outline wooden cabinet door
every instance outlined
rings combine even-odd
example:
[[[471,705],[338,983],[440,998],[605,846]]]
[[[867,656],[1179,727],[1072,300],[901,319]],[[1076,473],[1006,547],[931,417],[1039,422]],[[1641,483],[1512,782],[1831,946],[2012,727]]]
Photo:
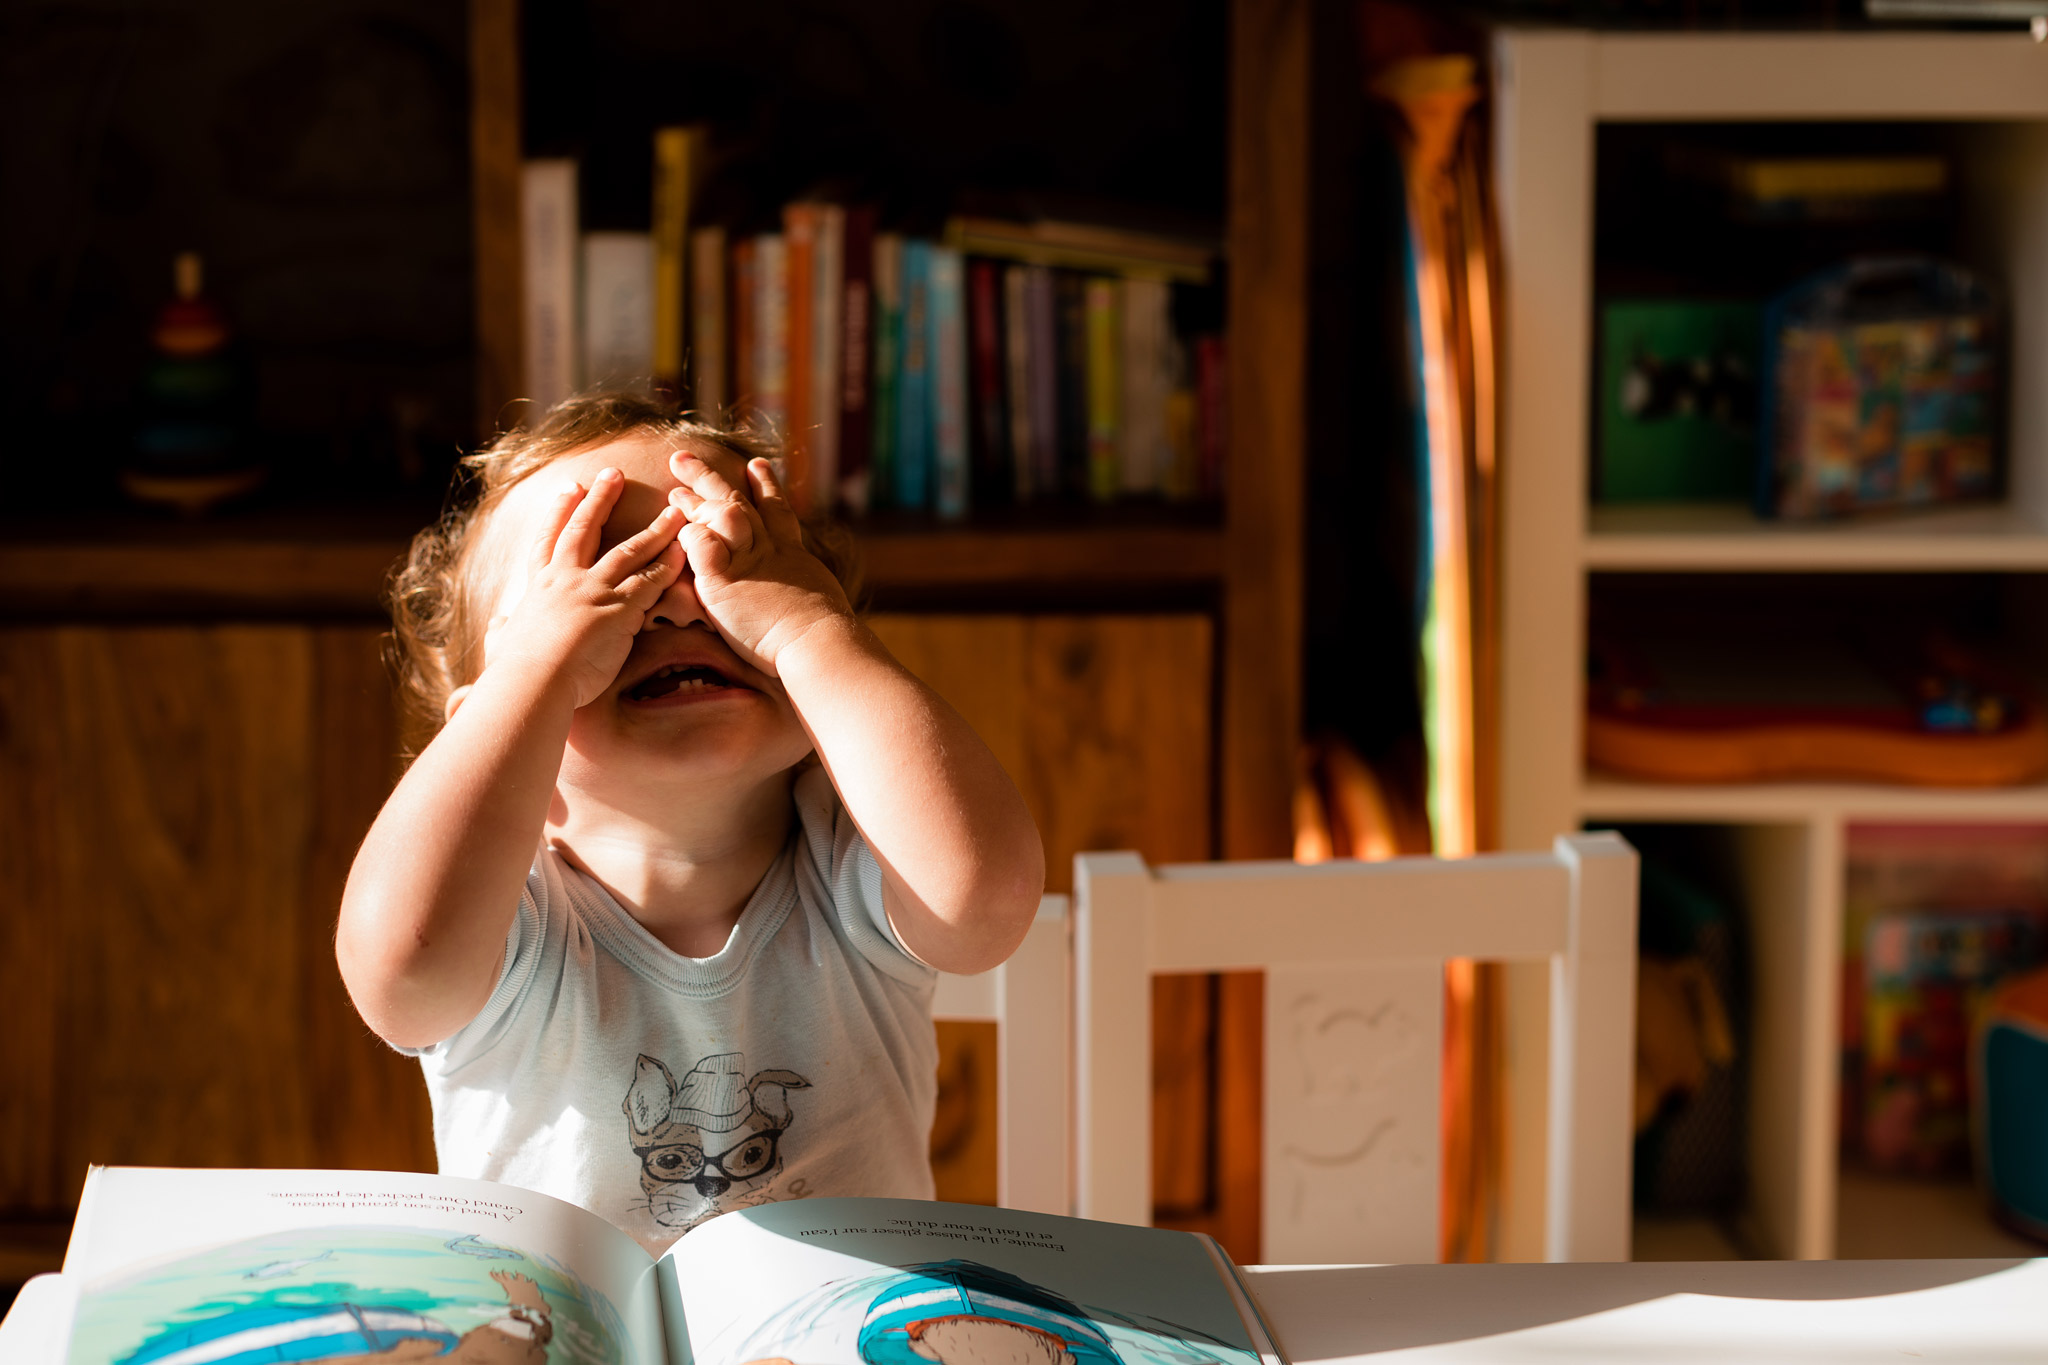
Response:
[[[374,628],[278,626],[92,627],[0,629],[0,883],[12,898],[0,926],[0,1208],[56,1212],[74,1203],[88,1163],[433,1168],[428,1112],[417,1065],[385,1049],[354,1015],[333,965],[332,934],[341,888],[356,847],[397,774],[397,719]]]
[[[896,657],[949,701],[979,733],[1018,785],[1038,824],[1046,846],[1048,891],[1070,891],[1074,855],[1089,850],[1136,849],[1155,862],[1201,860],[1212,856],[1212,759],[1213,630],[1206,615],[877,615],[869,623]]]
[[[1205,860],[1213,856],[1213,629],[1206,615],[1154,615],[971,616],[883,615],[870,622],[895,656],[955,706],[989,745],[1023,792],[1046,842],[1048,891],[1069,892],[1076,852],[1134,848],[1154,863]],[[1154,984],[1154,1203],[1157,1222],[1218,1234],[1235,1253],[1255,1246],[1257,1219],[1257,1035],[1244,1033],[1259,1018],[1259,977],[1162,977]],[[993,1028],[959,1022],[941,1026],[941,1099],[933,1136],[934,1169],[942,1198],[995,1202],[995,1067]]]

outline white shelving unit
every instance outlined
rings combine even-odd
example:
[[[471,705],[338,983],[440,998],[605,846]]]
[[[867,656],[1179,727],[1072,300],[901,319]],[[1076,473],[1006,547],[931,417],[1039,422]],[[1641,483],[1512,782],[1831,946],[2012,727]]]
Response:
[[[1821,784],[1685,787],[1608,780],[1584,771],[1582,713],[1589,577],[1608,573],[2048,573],[2048,195],[2048,50],[2019,34],[1658,35],[1509,30],[1497,37],[1497,183],[1505,273],[1503,352],[1501,813],[1504,846],[1534,849],[1588,820],[1716,823],[1733,828],[1748,897],[1756,1008],[1750,1113],[1750,1222],[1768,1255],[1810,1258],[1834,1255],[1843,1178],[1836,1159],[1839,963],[1846,827],[1855,820],[1984,821],[2048,819],[2048,786],[1984,792]],[[2009,498],[2006,505],[1819,527],[1766,524],[1733,506],[1589,508],[1596,129],[1605,122],[1938,121],[1953,126],[1960,148],[1967,255],[2004,283],[2010,322]],[[1503,1243],[1511,1258],[1529,1254],[1528,1228],[1541,1226],[1542,1107],[1535,1077],[1514,1060],[1547,1025],[1547,982],[1515,974],[1508,990],[1510,1156]]]

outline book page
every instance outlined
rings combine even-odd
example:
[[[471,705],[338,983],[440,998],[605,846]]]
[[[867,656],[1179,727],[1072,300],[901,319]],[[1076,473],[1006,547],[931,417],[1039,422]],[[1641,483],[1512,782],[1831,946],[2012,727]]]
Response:
[[[814,1199],[736,1210],[696,1229],[667,1253],[678,1303],[664,1310],[684,1323],[694,1365],[1157,1365],[1261,1365],[1260,1354],[1204,1241],[1188,1234],[976,1206],[883,1199]]]
[[[92,1173],[64,1265],[79,1292],[67,1358],[69,1365],[231,1365],[257,1361],[361,1359],[530,1362],[534,1365],[662,1365],[665,1359],[652,1263],[633,1240],[587,1212],[553,1198],[487,1182],[416,1174],[316,1171],[107,1168]]]

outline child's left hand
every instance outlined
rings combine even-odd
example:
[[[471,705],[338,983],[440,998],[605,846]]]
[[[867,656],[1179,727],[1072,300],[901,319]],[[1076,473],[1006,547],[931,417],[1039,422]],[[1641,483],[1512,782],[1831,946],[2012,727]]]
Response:
[[[850,619],[853,610],[836,578],[803,544],[800,523],[767,460],[757,458],[741,466],[738,458],[679,451],[670,456],[670,470],[680,484],[668,497],[689,518],[678,537],[693,572],[697,597],[725,641],[745,662],[776,676],[776,654],[821,621]]]

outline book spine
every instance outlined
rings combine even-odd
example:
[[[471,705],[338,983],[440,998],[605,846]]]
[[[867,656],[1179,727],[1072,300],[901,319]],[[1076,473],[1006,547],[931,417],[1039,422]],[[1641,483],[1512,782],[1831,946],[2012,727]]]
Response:
[[[1117,314],[1117,283],[1113,280],[1098,277],[1087,279],[1085,290],[1087,458],[1088,492],[1095,501],[1110,501],[1116,496],[1120,482],[1118,441],[1121,399],[1119,366],[1121,338]]]
[[[758,407],[758,383],[755,369],[759,350],[757,336],[758,330],[757,243],[750,237],[734,243],[731,249],[730,297],[733,313],[731,335],[732,391],[728,400],[733,408],[743,413],[754,413]]]
[[[1035,449],[1033,436],[1028,274],[1022,265],[1006,267],[1002,279],[1002,323],[1004,399],[1012,478],[1012,496],[1017,503],[1028,502],[1033,495]]]
[[[812,509],[829,514],[834,509],[840,484],[841,396],[843,373],[844,240],[846,212],[839,204],[820,205],[816,215],[812,278],[810,382]]]
[[[931,335],[929,362],[931,375],[934,490],[934,504],[941,518],[956,519],[966,515],[970,501],[968,374],[964,266],[961,254],[947,247],[934,247],[929,254],[928,304]]]
[[[685,258],[688,245],[691,192],[696,161],[695,150],[696,130],[685,127],[658,128],[654,135],[653,230],[654,269],[653,290],[653,377],[658,394],[672,401],[681,397],[684,379],[686,302],[685,291]]]
[[[1184,501],[1195,497],[1201,488],[1198,403],[1193,374],[1192,350],[1181,338],[1169,332],[1167,339],[1167,389],[1164,414],[1165,428],[1164,435],[1169,461],[1164,491],[1170,501]]]
[[[973,261],[968,267],[968,312],[969,332],[972,492],[975,502],[1009,501],[1015,492],[1008,422],[1004,400],[1004,334],[999,266],[989,261]]]
[[[897,394],[896,504],[907,509],[928,508],[931,455],[929,262],[930,243],[912,240],[904,243],[902,274],[901,376]]]
[[[871,505],[893,505],[896,491],[902,371],[903,294],[902,289],[903,239],[895,234],[877,234],[874,240],[872,272],[874,324],[871,366],[873,370],[869,491]]]
[[[1166,442],[1168,290],[1163,280],[1128,278],[1120,282],[1121,348],[1120,360],[1121,400],[1119,436],[1120,492],[1142,495],[1163,492],[1172,461]]]
[[[689,280],[691,404],[698,412],[716,417],[730,401],[729,344],[727,298],[727,249],[724,228],[704,227],[692,232]]]
[[[1195,347],[1195,371],[1200,479],[1200,493],[1207,498],[1217,498],[1223,495],[1227,462],[1227,420],[1226,359],[1224,338],[1213,334],[1198,338]]]
[[[812,383],[817,205],[793,202],[783,209],[785,335],[783,400],[784,484],[792,505],[800,516],[808,513],[812,505],[815,438],[814,387]]]
[[[1059,490],[1076,498],[1087,494],[1089,462],[1088,349],[1085,277],[1060,271],[1053,276],[1058,374],[1057,399]]]
[[[873,283],[875,214],[872,208],[856,207],[846,213],[842,259],[844,282],[842,313],[843,325],[839,436],[839,497],[853,515],[865,514],[870,504],[870,475],[873,444],[873,417],[871,399],[876,381],[873,370],[875,321]]]
[[[788,321],[787,256],[784,239],[778,234],[765,234],[755,238],[755,355],[756,410],[779,440],[788,440]]]
[[[523,285],[524,396],[531,401],[533,417],[572,395],[577,387],[578,340],[576,335],[578,254],[580,245],[576,163],[568,158],[528,161],[522,169],[521,210]]]
[[[586,384],[645,390],[651,377],[654,334],[654,246],[649,233],[593,232],[583,238],[582,376]]]
[[[1048,266],[1026,266],[1026,286],[1031,426],[1031,457],[1034,495],[1041,497],[1057,497],[1062,493],[1060,403],[1061,371],[1054,278]]]

